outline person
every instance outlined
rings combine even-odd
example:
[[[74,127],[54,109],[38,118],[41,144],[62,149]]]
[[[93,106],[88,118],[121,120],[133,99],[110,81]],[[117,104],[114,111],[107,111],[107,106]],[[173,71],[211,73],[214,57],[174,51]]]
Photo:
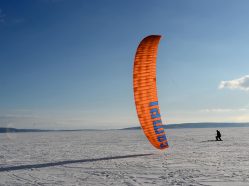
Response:
[[[221,134],[219,130],[215,131],[217,132],[216,141],[222,141],[221,136]]]

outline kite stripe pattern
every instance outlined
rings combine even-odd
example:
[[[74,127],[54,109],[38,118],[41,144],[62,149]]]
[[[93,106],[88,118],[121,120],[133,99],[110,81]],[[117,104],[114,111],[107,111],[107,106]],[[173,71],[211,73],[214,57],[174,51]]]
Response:
[[[134,61],[133,74],[133,82],[134,96],[137,113],[141,126],[146,136],[153,146],[159,149],[164,149],[168,147],[168,143],[163,126],[161,118],[160,111],[158,103],[157,91],[156,82],[156,61],[158,46],[161,36],[157,35],[150,35],[142,40],[137,49]]]

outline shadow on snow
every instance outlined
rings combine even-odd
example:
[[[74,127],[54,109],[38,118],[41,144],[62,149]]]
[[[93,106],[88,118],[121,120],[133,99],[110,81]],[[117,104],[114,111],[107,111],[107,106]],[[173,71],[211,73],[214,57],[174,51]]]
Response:
[[[116,156],[111,157],[107,157],[91,159],[72,160],[63,161],[47,163],[36,164],[24,165],[13,166],[5,167],[0,167],[0,172],[10,171],[19,170],[27,169],[40,168],[50,167],[54,166],[58,166],[67,164],[80,163],[89,162],[102,161],[107,160],[120,159],[131,158],[145,156],[149,156],[154,154],[134,154],[134,155]]]

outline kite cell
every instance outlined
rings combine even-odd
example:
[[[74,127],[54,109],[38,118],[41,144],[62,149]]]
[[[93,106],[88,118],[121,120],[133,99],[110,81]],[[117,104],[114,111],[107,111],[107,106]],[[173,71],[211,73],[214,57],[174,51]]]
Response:
[[[162,36],[156,35],[150,35],[142,40],[137,49],[134,62],[133,75],[133,83],[135,103],[138,117],[142,128],[146,136],[153,146],[159,149],[164,149],[168,147],[168,143],[163,126],[161,118],[159,106],[158,102],[156,82],[156,60],[159,41]]]

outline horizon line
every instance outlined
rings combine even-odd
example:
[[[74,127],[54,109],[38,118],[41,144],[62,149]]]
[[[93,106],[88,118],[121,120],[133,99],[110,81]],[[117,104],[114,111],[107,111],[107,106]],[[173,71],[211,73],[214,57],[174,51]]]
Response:
[[[134,126],[119,128],[100,129],[95,128],[89,129],[85,128],[77,129],[51,129],[33,128],[23,128],[5,127],[0,127],[0,134],[1,133],[5,133],[3,132],[1,132],[1,128],[3,130],[7,130],[5,131],[6,133],[9,132],[47,132],[66,131],[98,131],[115,130],[120,130],[136,128],[141,128],[141,126],[139,125],[135,126]],[[188,122],[184,123],[177,123],[163,124],[164,127],[171,126],[191,124],[249,124],[249,122]],[[14,130],[12,131],[7,131],[9,130]],[[19,129],[21,131],[18,131]],[[15,131],[16,129],[17,131]]]

